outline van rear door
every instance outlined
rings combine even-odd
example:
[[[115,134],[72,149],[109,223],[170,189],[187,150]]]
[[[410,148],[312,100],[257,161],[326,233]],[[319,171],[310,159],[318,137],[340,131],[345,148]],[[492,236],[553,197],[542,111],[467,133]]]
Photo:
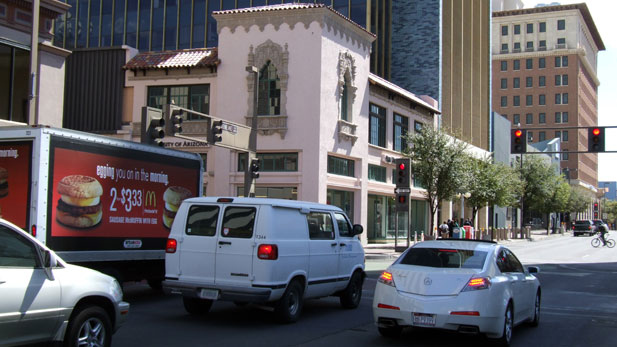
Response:
[[[216,231],[220,212],[220,207],[216,205],[205,205],[198,204],[189,206],[186,225],[182,230],[178,246],[179,260],[180,278],[184,281],[212,284],[215,282],[215,272],[217,241],[218,239]]]
[[[258,211],[258,206],[241,206],[233,204],[225,206],[222,217],[222,221],[218,239],[216,246],[217,259],[216,264],[216,281],[216,285],[246,286],[250,284],[253,279],[253,260],[255,256],[255,252],[254,232]]]

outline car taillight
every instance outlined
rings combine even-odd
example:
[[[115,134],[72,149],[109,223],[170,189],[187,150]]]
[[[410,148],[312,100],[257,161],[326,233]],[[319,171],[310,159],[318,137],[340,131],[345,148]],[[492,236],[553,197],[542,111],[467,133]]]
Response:
[[[378,281],[384,284],[395,287],[395,286],[392,273],[385,271],[384,271],[379,278]]]
[[[175,253],[177,249],[177,241],[174,239],[169,239],[167,240],[166,249],[166,253]]]
[[[269,244],[263,244],[258,246],[258,253],[257,255],[259,259],[268,260],[274,260],[278,259],[278,249],[277,245]]]
[[[485,277],[479,277],[477,278],[471,278],[467,284],[463,289],[462,291],[470,291],[486,289],[490,288],[491,283],[489,278]]]
[[[381,303],[380,302],[377,306],[378,308],[389,309],[396,310],[400,310],[400,308],[396,306],[389,305]]]
[[[477,311],[454,311],[450,312],[450,315],[455,315],[472,316],[480,316],[480,313]]]

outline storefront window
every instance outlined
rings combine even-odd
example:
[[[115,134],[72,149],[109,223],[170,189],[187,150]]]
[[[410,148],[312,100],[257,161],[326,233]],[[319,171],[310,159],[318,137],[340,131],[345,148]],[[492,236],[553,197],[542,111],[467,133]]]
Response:
[[[29,51],[5,45],[0,44],[0,119],[26,123],[28,122],[27,110],[29,81]]]
[[[354,220],[353,212],[354,208],[354,192],[329,189],[327,191],[327,204],[336,206],[341,208],[347,215],[352,223]]]

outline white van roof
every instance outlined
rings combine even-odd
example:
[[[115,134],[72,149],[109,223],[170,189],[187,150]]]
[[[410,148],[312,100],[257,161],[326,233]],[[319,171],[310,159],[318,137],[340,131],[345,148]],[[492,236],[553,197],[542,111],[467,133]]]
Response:
[[[343,212],[341,208],[333,205],[322,204],[313,202],[293,200],[266,198],[227,197],[196,197],[184,200],[184,203],[211,203],[234,204],[265,205],[276,207],[291,208],[298,209],[307,208],[313,210],[323,210]]]

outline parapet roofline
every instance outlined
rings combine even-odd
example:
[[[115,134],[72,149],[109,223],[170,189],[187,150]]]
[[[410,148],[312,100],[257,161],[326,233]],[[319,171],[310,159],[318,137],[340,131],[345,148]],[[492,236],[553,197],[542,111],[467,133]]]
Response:
[[[601,51],[606,49],[588,8],[586,3],[581,3],[577,4],[562,5],[550,6],[546,6],[523,9],[510,10],[493,12],[491,17],[504,17],[520,15],[544,13],[549,12],[554,12],[572,10],[579,10],[586,24],[589,29],[597,47]]]

